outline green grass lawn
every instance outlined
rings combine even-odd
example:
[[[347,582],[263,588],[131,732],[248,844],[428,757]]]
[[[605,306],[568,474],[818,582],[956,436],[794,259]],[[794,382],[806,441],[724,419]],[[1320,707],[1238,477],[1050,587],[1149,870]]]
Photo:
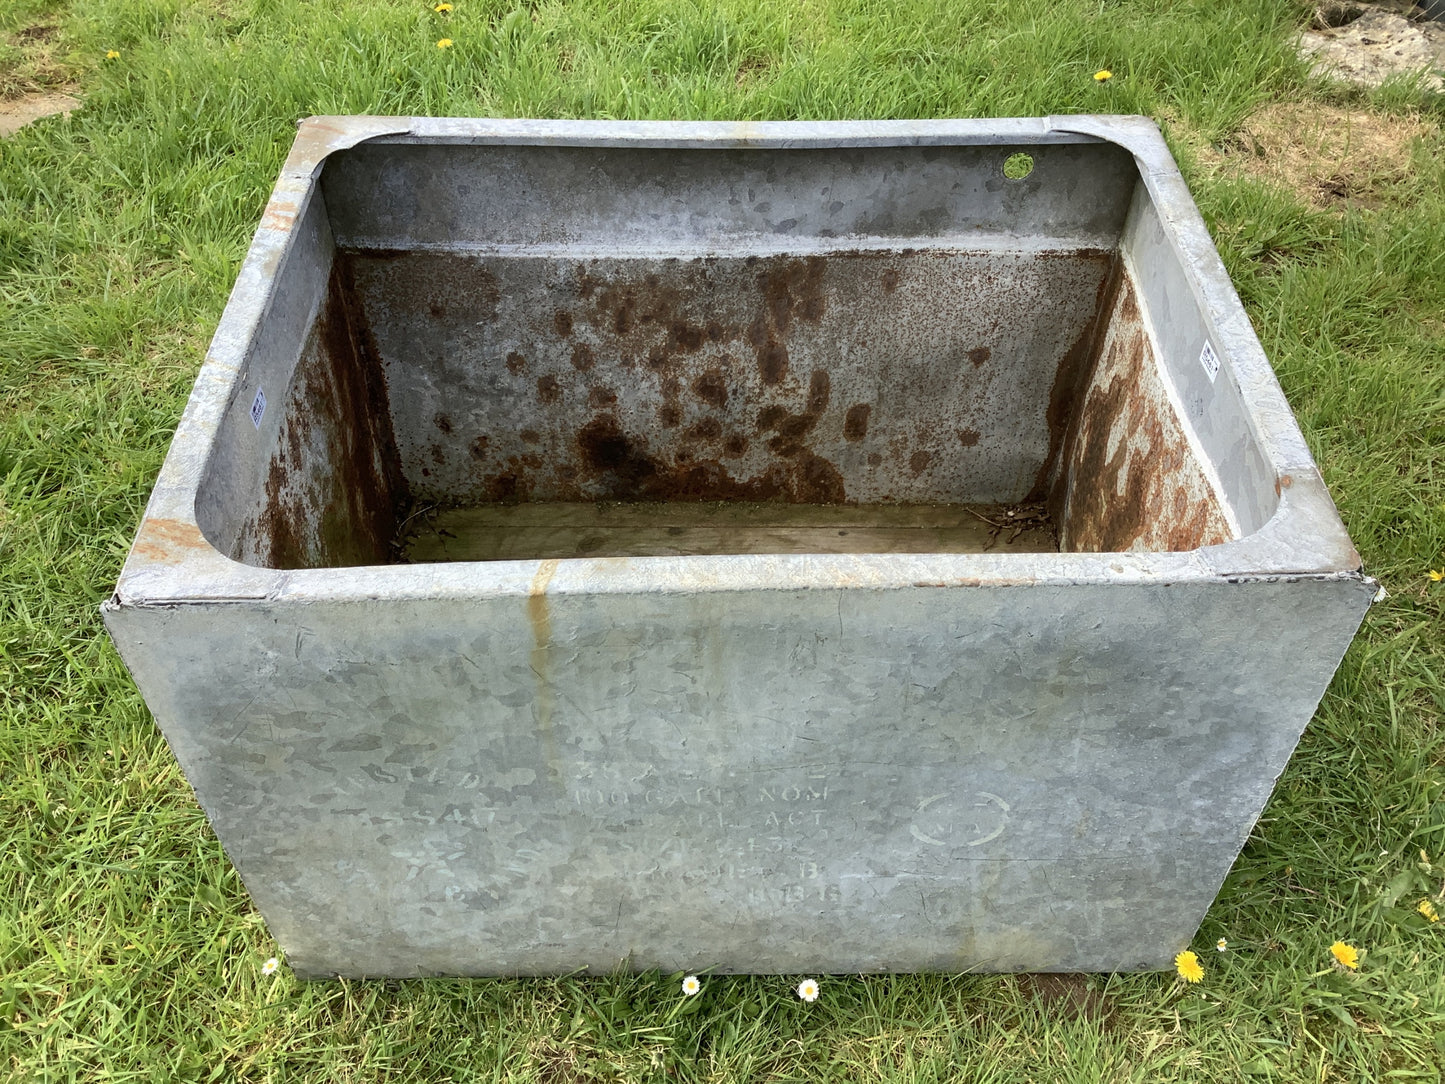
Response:
[[[1444,587],[1427,576],[1445,563],[1445,107],[1404,81],[1365,97],[1310,80],[1288,46],[1307,9],[1288,0],[916,0],[811,0],[765,5],[753,0],[550,0],[512,10],[512,0],[458,0],[443,14],[421,0],[100,0],[72,6],[14,0],[0,8],[0,94],[73,83],[86,106],[0,143],[0,1077],[15,1080],[979,1080],[1439,1080],[1445,1059],[1445,930],[1415,910],[1445,890]],[[202,355],[300,116],[316,113],[756,119],[1031,115],[1131,111],[1160,118],[1360,551],[1391,597],[1373,610],[1194,944],[1207,973],[1195,987],[1171,975],[1095,976],[1061,988],[1004,975],[826,978],[817,1003],[801,1003],[783,978],[707,979],[699,996],[683,1000],[678,976],[303,984],[261,968],[277,952],[102,629],[96,608],[112,586]],[[1412,131],[1344,181],[1289,183],[1240,133],[1275,102]],[[1329,946],[1339,938],[1362,950],[1357,973],[1332,967]]]

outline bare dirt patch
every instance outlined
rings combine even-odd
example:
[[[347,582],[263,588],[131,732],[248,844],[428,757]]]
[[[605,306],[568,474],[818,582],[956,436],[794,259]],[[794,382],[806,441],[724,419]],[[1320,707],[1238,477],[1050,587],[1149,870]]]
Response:
[[[53,25],[39,23],[0,36],[0,105],[45,92],[63,92],[74,76],[56,55],[59,44],[59,28]]]
[[[18,30],[14,36],[20,42],[45,42],[54,39],[58,33],[58,27],[45,25],[35,25]]]
[[[31,93],[17,99],[0,101],[0,137],[10,136],[27,124],[44,117],[71,112],[81,106],[80,100],[67,94],[55,92]]]
[[[1379,190],[1402,180],[1410,174],[1412,142],[1435,135],[1436,124],[1421,118],[1339,108],[1316,103],[1276,103],[1255,112],[1231,138],[1201,151],[1202,163],[1225,172],[1238,171],[1288,188],[1304,201],[1325,210],[1347,202],[1371,207]]]
[[[1098,1023],[1107,1028],[1114,1024],[1116,1011],[1113,1001],[1102,990],[1095,988],[1096,977],[1084,974],[1066,973],[1031,973],[1019,975],[1017,979],[1020,991],[1036,998],[1045,1012],[1050,1016],[1075,1021],[1085,1020]]]

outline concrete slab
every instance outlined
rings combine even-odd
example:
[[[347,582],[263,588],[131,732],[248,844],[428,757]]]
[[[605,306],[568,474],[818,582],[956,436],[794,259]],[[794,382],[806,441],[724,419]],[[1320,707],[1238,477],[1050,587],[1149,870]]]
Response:
[[[1412,21],[1400,15],[1378,10],[1370,11],[1343,26],[1306,32],[1301,36],[1300,49],[1303,55],[1314,59],[1314,71],[1368,86],[1379,86],[1392,77],[1426,71],[1423,86],[1436,92],[1445,91],[1445,80],[1441,74],[1445,67],[1445,23]]]

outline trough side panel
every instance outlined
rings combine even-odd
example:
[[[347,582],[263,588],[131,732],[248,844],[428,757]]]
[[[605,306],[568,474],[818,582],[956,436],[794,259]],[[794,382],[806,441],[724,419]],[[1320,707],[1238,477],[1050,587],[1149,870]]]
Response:
[[[554,590],[558,562],[539,563],[530,593],[491,599],[195,605],[107,614],[140,684],[231,858],[299,975],[543,974],[624,967],[757,972],[1163,969],[1190,938],[1258,815],[1368,603],[1359,578],[1258,582],[596,596]]]
[[[1279,496],[1276,475],[1251,423],[1249,412],[1230,365],[1229,341],[1220,337],[1187,275],[1180,256],[1144,186],[1139,187],[1126,226],[1120,251],[1135,274],[1134,289],[1153,336],[1157,362],[1182,412],[1181,424],[1189,428],[1200,456],[1209,463],[1221,502],[1226,502],[1242,535],[1248,535],[1263,526],[1275,512]],[[1259,347],[1241,311],[1242,330],[1256,353]],[[1280,397],[1280,408],[1289,409]]]
[[[1106,321],[1096,343],[1093,365],[1071,419],[1055,501],[1060,509],[1060,547],[1067,552],[1182,551],[1228,541],[1234,537],[1225,510],[1176,411],[1141,310],[1136,278],[1127,263],[1121,260],[1106,307]]]
[[[196,494],[194,512],[198,526],[215,549],[236,559],[264,565],[264,554],[258,556],[254,539],[245,538],[249,521],[254,519],[286,418],[285,402],[320,313],[327,302],[327,282],[335,251],[321,194],[312,191],[299,208],[293,202],[267,209],[276,229],[291,228],[284,244],[273,243],[264,270],[264,313],[252,339],[248,343],[226,342],[222,352],[232,357],[244,353],[230,399],[212,438]]]
[[[407,493],[399,468],[384,374],[355,296],[347,261],[335,258],[320,275],[326,291],[290,381],[270,406],[278,415],[275,436],[260,484],[253,493],[230,556],[237,560],[274,568],[336,567],[386,563],[392,559],[399,509]]]

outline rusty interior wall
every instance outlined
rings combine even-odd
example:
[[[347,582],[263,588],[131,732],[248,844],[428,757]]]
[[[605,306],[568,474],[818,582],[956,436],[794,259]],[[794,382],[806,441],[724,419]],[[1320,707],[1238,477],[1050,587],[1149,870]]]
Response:
[[[1169,397],[1141,314],[1134,282],[1122,263],[1111,279],[1091,365],[1069,421],[1061,469],[1050,500],[1063,552],[1180,551],[1230,541],[1234,537],[1214,488],[1202,470]]]
[[[1048,499],[1065,550],[1189,549],[1232,537],[1218,500],[1200,468],[1165,392],[1131,282],[1109,249],[960,252],[905,249],[721,258],[550,258],[407,251],[337,253],[326,299],[296,367],[262,495],[243,521],[232,557],[275,568],[330,567],[393,562],[400,510],[413,502],[452,507],[497,501],[776,501],[813,504],[1010,503]]]
[[[1003,250],[885,249],[716,257],[580,257],[373,249],[349,253],[357,290],[385,369],[403,474],[417,501],[453,507],[491,501],[767,501],[865,504],[899,502],[1011,503],[1044,498],[1061,453],[1071,395],[1084,368],[1114,253],[1109,249],[1017,247]]]
[[[326,298],[308,337],[284,401],[284,414],[261,493],[242,523],[231,556],[238,561],[278,568],[341,567],[392,562],[399,507],[406,499],[405,483],[400,473],[383,373],[361,317],[346,261],[335,260],[331,270]]]

